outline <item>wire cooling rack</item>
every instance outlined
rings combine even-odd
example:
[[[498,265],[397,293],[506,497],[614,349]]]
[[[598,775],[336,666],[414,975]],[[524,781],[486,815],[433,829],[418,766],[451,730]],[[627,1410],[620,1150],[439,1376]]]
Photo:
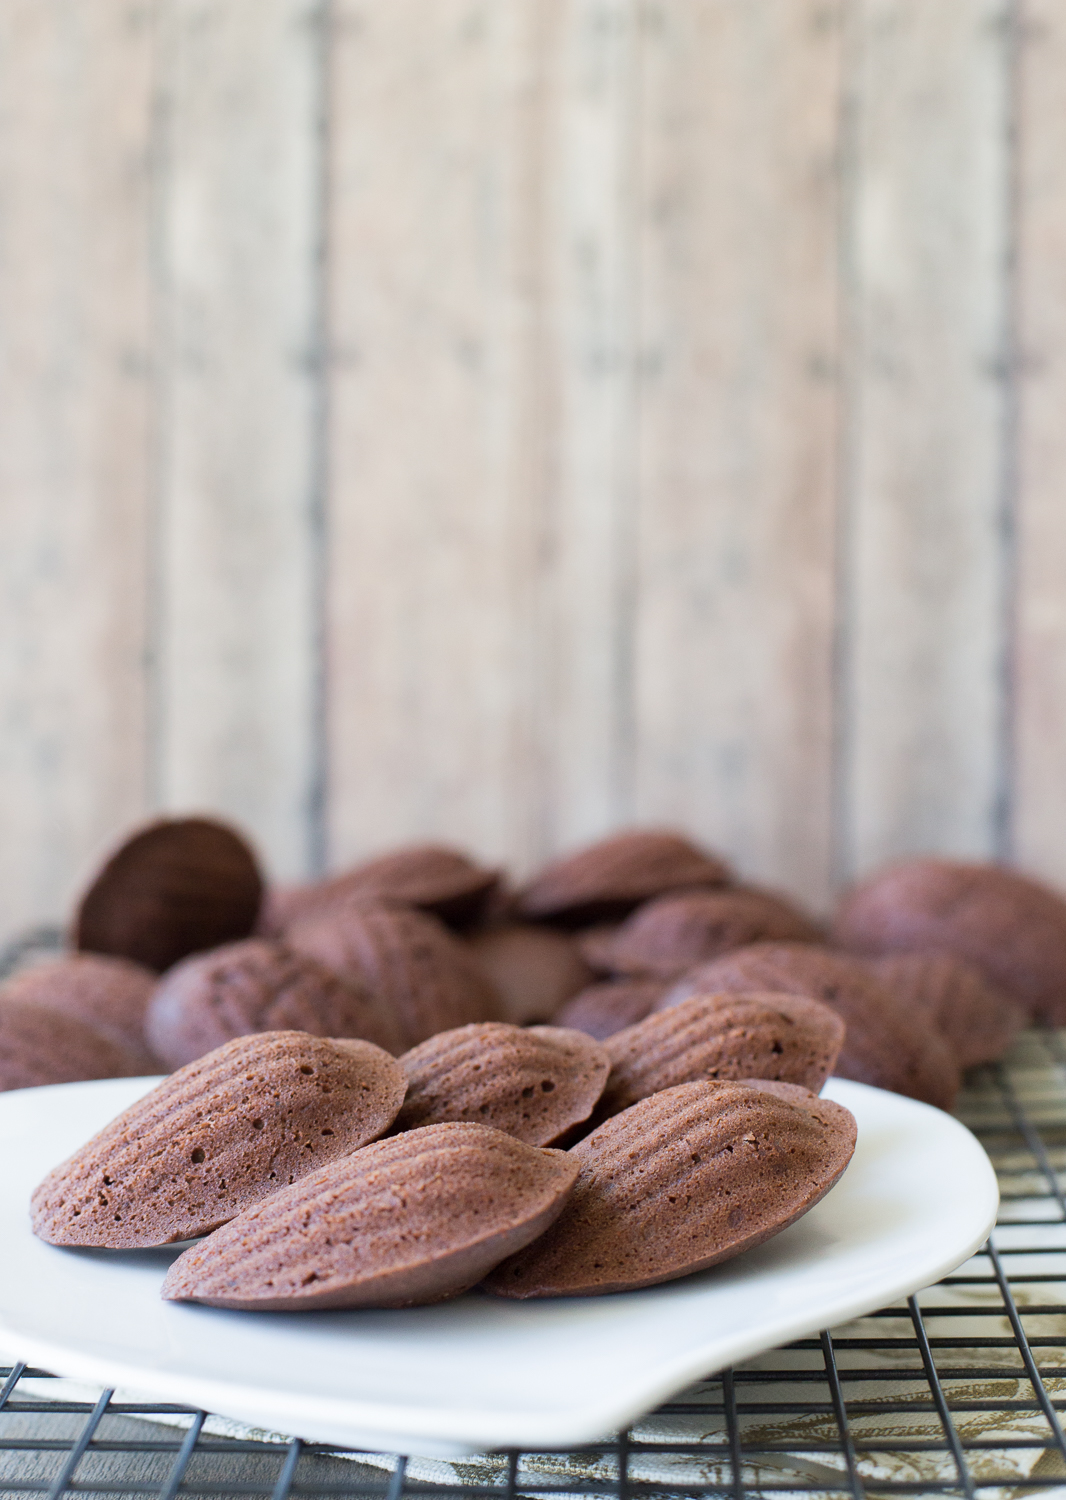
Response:
[[[1066,1034],[1029,1032],[1001,1065],[971,1074],[958,1113],[982,1140],[1000,1176],[1001,1216],[990,1242],[953,1275],[910,1299],[706,1378],[620,1435],[576,1451],[490,1455],[450,1461],[350,1452],[254,1432],[188,1408],[131,1400],[121,1393],[86,1391],[24,1365],[0,1371],[0,1496],[239,1496],[494,1497],[582,1495],[732,1497],[944,1495],[1014,1500],[1066,1487],[1066,1207]]]

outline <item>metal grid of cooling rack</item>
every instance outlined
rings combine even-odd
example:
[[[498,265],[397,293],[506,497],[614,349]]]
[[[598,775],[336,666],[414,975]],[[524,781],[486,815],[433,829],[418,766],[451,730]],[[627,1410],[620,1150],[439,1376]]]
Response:
[[[245,1496],[483,1497],[579,1495],[731,1497],[945,1495],[1015,1500],[1066,1486],[1066,1196],[1066,1035],[1030,1032],[1001,1065],[971,1074],[958,1111],[983,1142],[999,1172],[1003,1205],[993,1239],[955,1274],[908,1300],[705,1379],[628,1430],[600,1444],[567,1453],[513,1453],[450,1461],[340,1452],[320,1445],[224,1435],[233,1426],[186,1408],[116,1399],[46,1399],[70,1391],[47,1373],[18,1366],[0,1374],[0,1496]]]

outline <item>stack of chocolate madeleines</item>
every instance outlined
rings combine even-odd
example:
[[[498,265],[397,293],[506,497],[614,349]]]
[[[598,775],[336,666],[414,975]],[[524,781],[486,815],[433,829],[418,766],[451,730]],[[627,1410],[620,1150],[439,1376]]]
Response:
[[[177,1070],[52,1171],[33,1193],[33,1231],[53,1245],[130,1251],[205,1237],[176,1258],[163,1285],[165,1299],[258,1311],[399,1306],[442,1300],[483,1282],[498,1295],[521,1298],[633,1289],[709,1267],[776,1234],[819,1201],[844,1171],[855,1147],[855,1122],[847,1110],[817,1097],[843,1040],[843,1025],[829,1008],[799,997],[694,997],[612,1039],[608,1047],[569,1029],[483,1021],[442,1032],[395,1058],[375,1044],[281,1029],[239,1037]]]
[[[132,834],[107,860],[78,904],[68,956],[20,972],[0,986],[0,1088],[178,1070],[41,1184],[33,1207],[36,1232],[53,1242],[127,1249],[208,1235],[174,1264],[165,1295],[239,1307],[381,1306],[438,1299],[480,1282],[502,1296],[566,1295],[644,1285],[712,1264],[781,1229],[832,1186],[855,1146],[852,1117],[817,1095],[829,1071],[950,1109],[963,1069],[999,1057],[1025,1023],[1066,1024],[1066,901],[1044,886],[998,867],[921,858],[891,866],[847,893],[826,927],[784,895],[737,882],[724,861],[671,829],[624,832],[550,863],[521,890],[458,850],[430,844],[401,849],[309,886],[267,890],[254,851],[237,831],[210,818],[164,819]],[[781,1187],[781,1152],[794,1164],[787,1192]],[[729,1198],[738,1217],[727,1223],[714,1207]],[[670,1217],[683,1201],[692,1220]],[[166,1168],[153,1166],[166,1139]]]
[[[69,956],[16,975],[0,986],[0,1088],[177,1069],[236,1037],[279,1028],[370,1041],[396,1056],[458,1026],[496,1022],[561,1025],[603,1040],[694,993],[753,991],[806,995],[835,1007],[848,1029],[838,1066],[841,1074],[950,1108],[962,1069],[1000,1056],[1027,1019],[1054,1024],[1066,1019],[1066,900],[1030,879],[990,866],[921,858],[894,865],[846,893],[829,928],[780,893],[736,882],[724,860],[671,830],[640,830],[615,835],[552,862],[518,891],[507,886],[501,873],[447,846],[417,845],[380,856],[341,874],[301,887],[267,889],[254,850],[236,830],[209,818],[162,819],[134,832],[108,857],[78,903]]]

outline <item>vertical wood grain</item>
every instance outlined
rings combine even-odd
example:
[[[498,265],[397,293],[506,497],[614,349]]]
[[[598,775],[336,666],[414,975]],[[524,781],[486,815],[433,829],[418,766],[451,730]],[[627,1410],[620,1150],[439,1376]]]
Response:
[[[167,0],[163,33],[167,65],[161,193],[160,293],[165,355],[160,417],[158,792],[165,807],[215,809],[251,831],[275,875],[291,878],[307,872],[312,859],[316,764],[317,560],[318,313],[321,218],[321,0]]]
[[[641,156],[639,479],[634,811],[644,821],[672,822],[692,829],[731,856],[746,875],[782,882],[818,904],[828,896],[830,852],[834,534],[839,402],[835,174],[841,59],[840,6],[823,0],[783,0],[750,6],[729,0],[676,0],[644,6]]]
[[[851,82],[854,104],[853,178],[848,202],[850,253],[849,465],[847,482],[843,798],[840,861],[842,875],[861,872],[885,858],[926,850],[983,857],[995,852],[1000,785],[1004,587],[1003,504],[1008,216],[1008,49],[1004,0],[865,0],[855,7]]]
[[[541,37],[555,23],[557,5],[463,0],[398,0],[388,5],[337,0],[331,50],[330,297],[331,342],[329,680],[331,853],[334,861],[405,838],[436,837],[462,840],[493,859],[525,850],[534,839],[540,744],[534,719],[537,604],[542,567],[543,494],[553,393],[539,384],[542,286],[540,226],[543,88]]]
[[[509,6],[417,0],[386,6],[343,0],[337,9],[332,78],[331,317],[333,330],[330,537],[330,781],[334,860],[405,837],[450,837],[522,867],[616,825],[626,813],[626,724],[631,691],[627,623],[634,466],[632,195],[636,60],[633,0],[527,0]]]
[[[24,923],[65,917],[73,891],[105,844],[146,809],[145,606],[150,433],[149,162],[154,43],[151,6],[127,0],[10,0],[0,10],[0,569],[0,937]]]
[[[572,0],[563,10],[558,35],[556,106],[549,127],[545,206],[549,288],[543,315],[553,334],[551,350],[558,389],[557,457],[546,523],[551,562],[547,575],[542,721],[550,728],[542,795],[545,808],[534,853],[539,857],[585,842],[619,826],[632,814],[632,676],[637,432],[636,351],[637,284],[635,207],[639,168],[639,7],[634,0]]]
[[[1066,472],[1066,151],[1066,16],[1052,0],[1026,0],[1021,9],[1017,78],[1018,160],[1017,164],[1018,454],[1014,758],[1012,853],[1018,864],[1066,887],[1066,502],[1063,483]]]

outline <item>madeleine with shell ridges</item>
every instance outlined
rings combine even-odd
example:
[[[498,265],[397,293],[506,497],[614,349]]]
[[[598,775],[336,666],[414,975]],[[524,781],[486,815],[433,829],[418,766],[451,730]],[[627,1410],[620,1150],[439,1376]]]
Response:
[[[642,979],[614,979],[591,985],[570,1000],[557,1015],[555,1024],[582,1031],[600,1041],[644,1019],[666,995],[670,987],[665,981]]]
[[[727,884],[731,874],[725,863],[676,832],[661,830],[628,830],[549,862],[516,897],[517,913],[527,918],[551,921],[571,928],[624,917],[643,901],[672,890]]]
[[[388,1130],[402,1103],[407,1081],[393,1057],[363,1040],[330,1040],[291,1030],[238,1038],[176,1072],[113,1121],[46,1177],[32,1195],[31,1210],[34,1233],[51,1244],[121,1249],[148,1248],[203,1235],[329,1161],[355,1151]]]
[[[855,1148],[855,1120],[845,1108],[820,1098],[800,1106],[740,1083],[691,1082],[654,1094],[605,1122],[568,1152],[581,1166],[575,1188],[557,1221],[538,1241],[500,1265],[485,1281],[487,1291],[514,1298],[603,1294],[653,1285],[713,1266],[761,1243],[788,1226],[817,1203],[841,1176]]]
[[[393,1307],[437,1302],[457,1295],[479,1282],[495,1265],[542,1234],[560,1213],[577,1175],[578,1164],[568,1153],[533,1147],[489,1127],[466,1121],[425,1126],[375,1143],[315,1173],[237,1219],[175,1260],[164,1282],[162,1297],[254,1311],[300,1311],[318,1308]]]
[[[851,956],[811,944],[761,943],[734,951],[689,972],[659,1002],[662,1010],[694,993],[741,992],[761,991],[805,995],[829,1005],[845,1023],[845,1039],[835,1068],[836,1074],[951,1109],[959,1086],[959,1070],[949,1046],[931,1019],[909,1012],[905,1016],[867,964]]]
[[[160,973],[189,954],[249,936],[257,921],[264,885],[253,851],[236,830],[211,818],[160,819],[133,834],[110,856],[81,899],[75,920],[74,945],[80,950],[126,957]]]
[[[143,1071],[143,1058],[118,1045],[78,1016],[54,1010],[42,1004],[0,997],[0,1091],[104,1078],[135,1077]]]
[[[976,965],[949,953],[933,954],[900,954],[869,960],[870,967],[880,981],[890,989],[899,1006],[916,1009],[931,1017],[949,1044],[961,1069],[1000,1058],[1027,1023],[1025,1010],[986,978]]]
[[[451,927],[464,928],[478,920],[499,883],[499,872],[479,865],[463,852],[443,845],[424,844],[388,851],[340,874],[309,884],[269,890],[260,926],[265,936],[280,936],[292,922],[357,898],[390,900],[431,912]]]
[[[667,980],[678,978],[688,969],[734,949],[761,940],[823,942],[825,933],[807,916],[783,896],[753,888],[733,887],[719,890],[701,890],[670,893],[640,905],[618,928],[606,931],[594,929],[580,939],[581,950],[588,963],[600,972]]]
[[[165,1070],[161,1062],[150,1050],[145,1039],[144,1023],[147,1006],[158,979],[155,972],[131,960],[91,953],[69,953],[57,959],[38,963],[11,976],[0,987],[0,998],[41,1006],[83,1022],[125,1053],[135,1074],[151,1075]]]
[[[359,898],[293,924],[288,931],[287,944],[368,988],[397,1030],[396,1053],[405,1051],[443,1030],[498,1017],[498,1000],[486,976],[467,945],[430,914],[403,906]]]
[[[949,952],[975,963],[993,983],[1026,1009],[1032,1020],[1055,1026],[1066,1024],[1066,898],[1035,879],[999,866],[934,858],[914,858],[885,867],[846,892],[835,912],[834,939],[849,951],[871,957],[908,952]]]
[[[265,939],[252,938],[189,957],[169,970],[159,981],[147,1009],[145,1033],[153,1050],[172,1068],[181,1067],[237,1037],[266,1031],[299,1030],[319,1036],[363,1039],[394,1053],[402,1050],[402,1036],[391,1014],[356,976],[338,974],[310,956]]]
[[[606,1118],[659,1091],[696,1080],[731,1081],[747,1078],[763,1078],[799,1085],[817,1094],[832,1071],[844,1040],[845,1024],[830,1007],[806,997],[776,993],[696,994],[610,1037],[604,1044],[612,1070],[595,1117]]]
[[[573,1127],[587,1120],[602,1092],[611,1066],[604,1048],[581,1032],[546,1026],[523,1027],[491,1022],[469,1025],[436,1035],[397,1059],[408,1079],[408,1091],[394,1129],[405,1130],[451,1120],[467,1120],[491,1126],[531,1145],[547,1146],[561,1139]]]

